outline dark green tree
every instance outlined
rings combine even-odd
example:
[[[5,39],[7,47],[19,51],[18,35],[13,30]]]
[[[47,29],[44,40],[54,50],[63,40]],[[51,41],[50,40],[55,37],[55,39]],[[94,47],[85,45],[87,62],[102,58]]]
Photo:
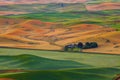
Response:
[[[97,48],[98,46],[99,45],[95,42],[91,42],[90,45],[91,48]]]
[[[90,48],[90,43],[88,42],[86,42],[83,48],[86,49]]]
[[[77,47],[82,49],[83,47],[83,43],[81,42],[80,41],[77,45]]]

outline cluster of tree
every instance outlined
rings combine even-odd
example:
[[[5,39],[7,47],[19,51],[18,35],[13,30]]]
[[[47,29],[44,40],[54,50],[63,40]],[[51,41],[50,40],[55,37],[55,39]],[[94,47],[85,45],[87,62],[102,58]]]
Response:
[[[64,51],[81,51],[81,49],[85,49],[96,48],[98,47],[98,43],[94,42],[87,42],[84,44],[81,42],[78,43],[65,45],[64,47]]]
[[[98,44],[95,42],[86,42],[84,46],[83,45],[83,49],[96,48],[98,47]]]

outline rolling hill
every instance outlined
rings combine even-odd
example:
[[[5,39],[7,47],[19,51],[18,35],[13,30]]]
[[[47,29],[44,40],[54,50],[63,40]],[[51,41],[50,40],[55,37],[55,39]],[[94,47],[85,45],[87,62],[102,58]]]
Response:
[[[63,60],[64,61],[60,60],[57,60],[49,59],[41,57],[39,57],[32,55],[28,55],[29,54],[25,55],[11,56],[0,56],[1,57],[0,60],[1,63],[0,64],[1,69],[4,70],[12,70],[16,69],[17,71],[17,69],[24,70],[41,70],[58,69],[73,68],[78,68],[82,67],[81,68],[89,67],[91,66],[87,65],[80,63],[82,64],[73,61],[69,61],[65,60],[67,61]],[[4,67],[5,66],[7,67]]]
[[[108,53],[119,54],[120,50],[120,42],[119,38],[120,30],[119,16],[120,14],[119,7],[119,3],[116,1],[112,1],[112,2],[108,0],[99,2],[98,0],[92,1],[94,0],[89,0],[86,4],[80,3],[60,3],[40,4],[23,4],[5,5],[1,5],[0,11],[8,11],[27,12],[27,14],[13,15],[15,14],[5,14],[5,16],[0,16],[0,41],[1,39],[0,46],[3,47],[24,48],[32,49],[53,50],[62,50],[65,45],[68,44],[72,43],[83,42],[83,43],[91,41],[92,42],[96,42],[99,44],[99,48],[82,50],[85,52],[89,52]],[[93,11],[97,9],[95,8],[100,8],[96,10],[98,11]],[[12,2],[10,1],[9,1],[7,2]],[[111,7],[108,6],[113,6]]]
[[[3,79],[8,80],[30,80],[40,79],[47,80],[51,79],[54,80],[67,80],[65,79],[71,80],[75,79],[92,80],[109,80],[114,78],[120,71],[120,66],[119,62],[120,60],[120,56],[116,55],[95,54],[79,53],[60,52],[54,51],[44,51],[30,50],[16,49],[12,49],[0,48],[0,67],[2,70],[2,72],[0,75],[0,79],[3,80]],[[7,66],[5,67],[3,69],[3,66]],[[3,71],[4,69],[5,71],[4,73]],[[15,72],[13,71],[18,70]]]
[[[0,46],[2,47],[6,47],[23,48],[34,49],[53,50],[62,50],[63,46],[67,45],[65,44],[80,42],[80,41],[84,42],[88,42],[90,41],[95,42],[93,41],[98,42],[99,46],[100,47],[96,49],[84,50],[83,51],[87,52],[91,52],[108,53],[112,53],[119,54],[120,47],[119,46],[119,36],[120,32],[113,28],[107,27],[101,25],[97,25],[92,23],[86,23],[78,24],[80,23],[69,25],[66,26],[66,23],[69,24],[66,22],[44,22],[39,20],[29,19],[23,19],[17,18],[16,20],[12,19],[8,18],[10,19],[5,18],[7,19],[1,19],[1,25],[0,30],[1,28],[0,41],[1,39]],[[73,15],[73,17],[69,15],[67,16],[63,16],[64,19],[73,18],[77,17],[77,15]],[[52,16],[49,17],[58,17],[54,15]],[[68,14],[63,14],[66,15]],[[49,18],[48,16],[47,18]],[[86,22],[88,22],[87,20]]]
[[[120,60],[120,56],[118,55],[102,54],[95,54],[89,53],[91,54],[79,52],[78,53],[74,52],[66,52],[52,51],[48,51],[34,50],[18,49],[4,48],[0,48],[0,53],[1,57],[3,60],[7,60],[8,59],[3,57],[6,56],[4,57],[9,57],[13,59],[13,60],[18,58],[17,57],[17,56],[22,57],[18,55],[26,56],[23,54],[29,55],[27,56],[31,55],[32,56],[33,54],[33,57],[36,56],[40,57],[41,59],[41,57],[47,59],[45,58],[49,59],[56,60],[60,61],[58,60],[63,60],[64,62],[64,60],[76,62],[81,64],[82,63],[87,65],[91,68],[90,66],[102,68],[104,67],[105,68],[107,67],[116,68],[114,67],[119,68],[120,66],[119,62]],[[49,67],[48,65],[47,67]],[[8,61],[9,63],[9,60]]]
[[[28,13],[26,12],[30,13],[34,13],[47,12],[65,12],[74,10],[75,8],[79,11],[81,11],[85,10],[85,8],[83,4],[79,3],[73,3],[69,4],[63,3],[62,4],[58,3],[54,4],[56,3],[53,4],[53,3],[49,4],[22,4],[8,5],[0,5],[1,9],[0,7],[1,16],[3,14],[1,13],[9,12],[11,12],[7,15],[12,15],[11,11],[12,12],[13,10],[13,12],[26,13],[24,12]],[[67,9],[69,10],[64,10]],[[3,15],[5,15],[4,13]]]
[[[93,3],[95,2],[91,3],[93,2],[89,3],[84,3],[86,4],[82,3],[56,3],[42,4],[36,3],[38,4],[21,4],[5,5],[0,5],[1,9],[0,7],[0,15],[15,15],[20,14],[35,13],[50,12],[74,12],[87,11],[91,11],[89,12],[93,11],[97,12],[96,11],[113,10],[117,10],[115,9],[119,10],[120,8],[119,2],[104,2],[104,1],[101,3]]]
[[[0,80],[58,80],[111,80],[120,73],[120,56],[117,54],[120,54],[120,9],[119,0],[0,0]],[[75,44],[79,42],[81,42],[84,44],[87,42],[98,42],[98,48],[86,49],[81,49],[81,52],[67,52],[63,51],[64,46],[68,44]]]
[[[109,2],[105,3],[97,4],[95,5],[87,6],[87,10],[92,11],[96,11],[107,10],[111,10],[118,9],[119,11],[120,7],[120,2],[116,3],[109,3],[111,2],[107,3]]]

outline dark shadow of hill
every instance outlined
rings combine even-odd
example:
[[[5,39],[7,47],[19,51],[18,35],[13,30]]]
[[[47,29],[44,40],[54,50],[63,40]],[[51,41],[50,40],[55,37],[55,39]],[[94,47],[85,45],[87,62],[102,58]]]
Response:
[[[75,72],[63,71],[55,70],[51,71],[47,70],[49,71],[35,71],[23,73],[16,74],[6,75],[1,75],[0,77],[11,78],[15,79],[16,80],[110,80],[112,79],[106,76],[97,74],[84,73],[80,72],[82,73]]]

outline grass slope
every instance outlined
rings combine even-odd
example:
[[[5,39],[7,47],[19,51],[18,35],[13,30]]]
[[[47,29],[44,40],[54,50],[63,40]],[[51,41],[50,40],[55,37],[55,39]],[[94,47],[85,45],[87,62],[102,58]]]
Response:
[[[82,67],[80,68],[85,67],[83,68],[87,67],[91,67],[89,65],[81,64],[77,62],[65,60],[57,60],[49,59],[41,57],[33,56],[35,55],[30,55],[26,54],[26,55],[11,56],[0,56],[0,69],[18,69],[33,70],[42,70],[46,69],[44,70],[49,69],[58,69],[73,68],[78,68]]]
[[[116,67],[120,66],[119,61],[120,63],[120,56],[118,55],[111,55],[103,54],[99,54],[95,53],[97,54],[94,54],[90,53],[92,54],[82,53],[78,53],[70,52],[72,53],[67,52],[63,52],[51,51],[47,51],[31,50],[15,49],[0,48],[0,55],[8,56],[8,55],[12,56],[17,55],[15,56],[20,55],[26,54],[33,55],[40,57],[51,59],[58,60],[63,60],[74,61],[80,63],[87,64],[85,65],[90,65],[96,67]]]
[[[83,80],[112,80],[116,74],[119,74],[120,70],[120,63],[119,65],[120,60],[120,56],[118,55],[113,55],[97,54],[77,53],[60,52],[52,51],[42,51],[32,50],[14,49],[0,48],[0,61],[1,61],[0,65],[5,65],[0,67],[2,68],[1,69],[5,66],[12,67],[7,69],[11,69],[16,67],[15,66],[21,67],[26,71],[22,73],[12,73],[8,74],[4,73],[5,74],[0,74],[0,78],[11,78],[17,80],[40,80],[38,79],[45,80]],[[40,69],[36,71],[32,71],[30,70],[34,68],[38,69]],[[92,66],[89,66],[90,65]],[[48,70],[49,69],[51,70]],[[42,71],[39,71],[40,70]]]

